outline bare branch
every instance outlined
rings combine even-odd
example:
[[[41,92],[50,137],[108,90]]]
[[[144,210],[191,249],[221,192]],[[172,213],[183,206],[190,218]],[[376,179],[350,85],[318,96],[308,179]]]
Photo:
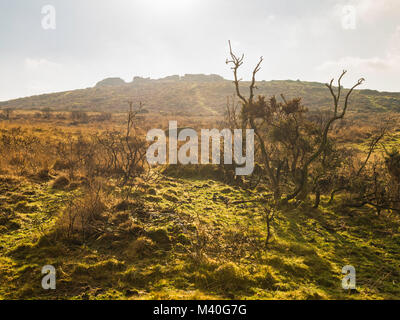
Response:
[[[348,106],[348,102],[349,98],[351,95],[354,89],[361,85],[365,80],[364,78],[360,78],[357,83],[352,87],[348,93],[347,93],[343,110],[341,115],[340,118],[343,118],[346,112]]]
[[[338,80],[338,90],[337,101],[339,102],[341,94],[341,81],[344,76],[347,72],[348,71],[344,70],[343,71],[341,75]]]
[[[329,84],[326,84],[326,85],[328,88],[329,89],[334,101],[334,116],[337,116],[338,104],[338,98],[334,92],[333,87],[333,83],[334,79],[332,79]]]
[[[243,64],[244,54],[239,58],[233,52],[230,40],[227,42],[229,43],[230,55],[232,60],[226,60],[226,64],[232,64],[234,65],[230,68],[233,70],[234,78],[234,82],[237,96],[241,99],[244,104],[247,104],[247,100],[241,95],[239,85],[240,79],[238,79],[237,72],[240,66]]]
[[[366,158],[361,166],[357,172],[356,176],[359,176],[363,170],[366,166],[370,158],[378,143],[382,140],[386,133],[386,128],[382,128],[380,134],[375,137],[372,139],[369,147],[369,151]]]
[[[287,200],[295,198],[303,189],[305,185],[307,179],[308,171],[308,167],[321,155],[325,148],[327,144],[328,140],[328,133],[333,123],[338,120],[344,118],[348,107],[348,100],[355,88],[362,84],[366,80],[362,77],[349,91],[347,94],[342,112],[340,115],[337,115],[338,109],[338,96],[334,93],[332,84],[334,80],[332,79],[330,83],[325,85],[329,88],[334,99],[334,104],[335,113],[333,117],[329,119],[325,126],[322,134],[322,138],[318,148],[310,157],[306,162],[303,167],[301,171],[302,177],[300,183],[296,189],[291,195],[287,196]],[[344,70],[340,78],[340,81],[346,72]]]
[[[257,73],[261,68],[261,64],[263,61],[263,57],[260,57],[260,59],[253,71],[252,76],[252,81],[250,87],[250,92],[249,103],[252,103],[254,95],[254,89],[256,88],[255,84],[256,80],[255,78]]]

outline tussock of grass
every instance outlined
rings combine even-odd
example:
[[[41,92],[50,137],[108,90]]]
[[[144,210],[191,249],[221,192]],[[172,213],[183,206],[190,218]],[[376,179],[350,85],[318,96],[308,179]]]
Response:
[[[70,182],[68,178],[64,176],[59,176],[53,181],[52,186],[53,189],[64,189],[68,186]]]
[[[256,198],[260,194],[231,187],[221,182],[206,180],[165,178],[162,183],[152,184],[132,192],[132,198],[126,201],[127,190],[119,190],[117,185],[109,185],[114,192],[112,201],[99,199],[95,223],[96,228],[103,228],[101,233],[92,232],[82,239],[79,227],[76,239],[62,239],[56,231],[60,226],[60,219],[68,206],[60,199],[72,197],[69,190],[55,190],[44,185],[35,189],[34,182],[6,181],[14,186],[3,202],[9,213],[0,215],[0,221],[3,228],[0,238],[0,296],[8,298],[117,299],[232,299],[379,299],[398,298],[400,294],[400,261],[398,257],[400,223],[396,217],[376,216],[366,209],[349,212],[336,207],[326,205],[327,199],[323,198],[322,208],[318,210],[305,206],[294,208],[289,204],[278,213],[272,227],[273,236],[267,250],[264,246],[266,228],[261,209],[253,204],[226,205],[232,200]],[[341,288],[341,268],[349,263],[357,269],[357,291],[350,294]],[[51,264],[57,268],[57,290],[53,292],[41,290],[41,266]],[[85,196],[93,207],[94,202],[78,188],[77,200],[86,210]],[[34,209],[16,212],[15,207],[19,202]],[[18,223],[20,228],[10,228],[10,221]],[[165,195],[175,198],[171,201]]]

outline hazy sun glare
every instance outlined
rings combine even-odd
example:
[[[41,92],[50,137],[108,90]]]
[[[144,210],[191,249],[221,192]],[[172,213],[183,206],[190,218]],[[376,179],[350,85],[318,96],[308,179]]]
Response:
[[[144,0],[146,1],[141,1],[141,5],[148,10],[152,10],[156,13],[165,13],[169,14],[186,12],[191,10],[201,2],[198,0]]]

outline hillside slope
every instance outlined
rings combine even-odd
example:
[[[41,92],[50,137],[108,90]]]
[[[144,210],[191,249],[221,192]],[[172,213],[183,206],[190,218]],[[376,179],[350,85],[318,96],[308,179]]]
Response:
[[[0,230],[0,298],[19,299],[206,299],[398,299],[400,291],[399,220],[386,216],[373,216],[369,210],[340,210],[334,206],[327,206],[325,198],[321,210],[306,207],[282,209],[273,224],[273,239],[268,249],[264,249],[265,227],[262,209],[250,203],[232,205],[231,200],[258,198],[263,191],[245,191],[211,180],[165,178],[161,183],[145,185],[133,195],[130,202],[113,203],[105,208],[112,218],[108,233],[85,242],[56,240],[54,229],[63,209],[62,200],[74,191],[52,190],[47,183],[37,184],[22,180],[3,179],[5,187],[0,190],[2,204],[9,214],[9,219]],[[41,288],[41,267],[47,263],[57,268],[57,290],[46,291]],[[346,265],[353,265],[357,272],[357,290],[349,293],[342,289],[342,268]]]
[[[127,110],[127,101],[143,101],[150,112],[157,112],[182,115],[202,115],[206,116],[224,113],[227,96],[232,96],[234,92],[233,82],[214,75],[207,76],[201,75],[188,75],[184,77],[172,76],[157,80],[146,79],[137,77],[130,83],[126,83],[122,80],[117,78],[105,79],[92,88],[28,97],[4,102],[0,102],[0,108],[28,109],[39,110],[43,108],[50,108],[54,110],[67,111],[74,110],[115,112]],[[263,94],[269,96],[274,95],[278,96],[283,93],[287,98],[302,97],[304,103],[310,110],[330,108],[332,102],[329,91],[323,83],[294,81],[289,80],[285,81],[259,81],[257,94]],[[400,93],[391,93],[368,90],[357,90],[352,97],[352,110],[360,112],[400,112]],[[242,82],[243,90],[247,90],[249,82]]]

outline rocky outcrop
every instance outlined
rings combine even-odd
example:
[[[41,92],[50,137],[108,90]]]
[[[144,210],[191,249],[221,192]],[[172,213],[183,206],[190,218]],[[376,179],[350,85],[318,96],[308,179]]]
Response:
[[[211,82],[224,81],[224,78],[216,74],[204,75],[206,74],[186,74],[180,79],[183,81],[205,82]]]
[[[124,80],[120,78],[107,78],[97,83],[95,87],[108,87],[117,86],[121,86],[126,84]]]

